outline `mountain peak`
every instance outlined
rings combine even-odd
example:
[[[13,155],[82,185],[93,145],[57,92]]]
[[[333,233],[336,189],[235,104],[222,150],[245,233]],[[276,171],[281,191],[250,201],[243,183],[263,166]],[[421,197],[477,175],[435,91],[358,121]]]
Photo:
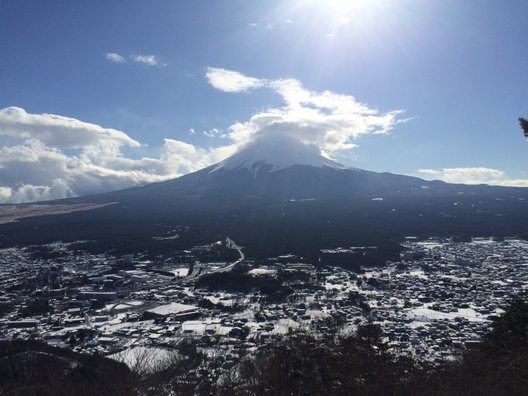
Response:
[[[217,164],[211,172],[223,169],[229,170],[236,169],[245,168],[254,173],[262,169],[272,172],[298,165],[317,167],[321,168],[346,169],[347,167],[329,159],[321,155],[320,149],[315,144],[306,144],[291,138],[283,137],[261,137],[249,143],[242,149],[230,157]]]

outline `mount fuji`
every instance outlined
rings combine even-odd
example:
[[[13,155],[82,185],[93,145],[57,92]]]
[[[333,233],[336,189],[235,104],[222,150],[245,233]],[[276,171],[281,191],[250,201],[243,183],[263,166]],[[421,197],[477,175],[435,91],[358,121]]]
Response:
[[[297,165],[308,166],[320,168],[345,169],[346,167],[322,156],[320,150],[317,146],[303,143],[291,138],[284,137],[276,138],[261,138],[254,141],[249,144],[242,150],[216,165],[212,172],[223,169],[230,170],[244,168],[254,173],[261,169],[272,172]]]
[[[91,205],[89,210],[50,216],[31,217],[0,225],[0,247],[18,244],[45,243],[57,240],[69,241],[88,240],[101,249],[123,251],[170,250],[183,249],[229,236],[246,249],[248,256],[263,257],[288,253],[317,258],[321,249],[371,245],[381,246],[390,241],[396,242],[407,236],[528,236],[528,188],[453,184],[388,173],[378,173],[347,167],[322,156],[318,147],[288,138],[255,139],[239,152],[219,163],[173,180],[107,193],[49,202],[54,205]],[[177,234],[177,238],[166,237]]]

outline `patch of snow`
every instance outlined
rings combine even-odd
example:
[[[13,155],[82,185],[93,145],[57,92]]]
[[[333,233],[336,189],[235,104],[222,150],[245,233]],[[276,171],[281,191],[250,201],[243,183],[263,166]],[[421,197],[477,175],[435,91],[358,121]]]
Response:
[[[185,332],[191,332],[195,334],[202,335],[204,334],[207,326],[207,324],[201,321],[187,321],[182,323],[182,331]]]
[[[299,323],[291,319],[279,319],[275,324],[272,334],[288,334],[290,331],[295,330],[299,328]]]
[[[249,275],[256,276],[271,276],[275,275],[277,271],[264,268],[254,268],[248,272]]]
[[[413,271],[410,271],[408,274],[411,276],[421,279],[429,279],[428,277],[423,270],[417,270]]]
[[[430,309],[426,307],[419,307],[409,311],[408,316],[410,318],[417,322],[428,322],[432,320],[452,320],[457,317],[464,317],[470,321],[479,322],[488,321],[474,310],[470,308],[464,309],[458,309],[457,311],[449,312],[441,312]]]
[[[152,347],[136,346],[108,356],[109,358],[126,364],[131,369],[142,374],[154,372],[169,362],[176,353],[167,349],[156,347]]]
[[[169,240],[180,239],[180,235],[178,234],[174,234],[176,235],[164,236],[157,236],[151,237],[155,240]]]
[[[469,320],[470,321],[487,321],[486,317],[480,314],[473,309],[471,308],[459,308],[458,311],[457,316],[461,316]]]
[[[177,268],[169,271],[175,275],[175,277],[184,277],[188,276],[189,270],[189,268]]]
[[[429,249],[440,248],[444,245],[442,243],[426,241],[421,241],[423,242],[417,242],[416,245],[420,247],[426,248]]]
[[[494,243],[493,239],[489,238],[473,238],[472,243],[474,245],[480,244],[481,245],[490,245],[494,244]]]

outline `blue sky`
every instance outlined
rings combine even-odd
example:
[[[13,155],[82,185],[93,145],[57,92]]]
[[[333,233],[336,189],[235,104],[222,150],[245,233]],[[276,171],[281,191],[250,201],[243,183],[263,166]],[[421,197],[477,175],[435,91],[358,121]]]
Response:
[[[50,1],[0,0],[0,202],[22,202],[103,191],[175,177],[222,159],[256,136],[279,124],[291,126],[291,132],[301,140],[319,145],[325,154],[349,166],[461,182],[528,186],[528,144],[517,123],[518,116],[528,117],[528,1],[323,0],[271,1]]]

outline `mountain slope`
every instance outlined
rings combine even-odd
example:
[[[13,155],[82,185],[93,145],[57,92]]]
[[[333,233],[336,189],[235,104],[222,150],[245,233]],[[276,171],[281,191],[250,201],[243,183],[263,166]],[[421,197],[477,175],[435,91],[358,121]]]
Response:
[[[92,211],[25,219],[17,223],[0,225],[0,246],[49,242],[55,240],[91,240],[92,245],[102,249],[122,251],[173,251],[220,239],[228,235],[245,248],[248,255],[263,256],[292,252],[315,257],[322,248],[373,244],[380,245],[391,239],[396,240],[411,235],[422,237],[434,235],[528,236],[528,189],[500,187],[458,185],[387,173],[378,173],[345,167],[319,155],[312,147],[301,143],[283,142],[280,146],[251,144],[244,150],[220,163],[177,179],[124,190],[60,201],[67,204],[78,203],[112,204]],[[181,238],[164,241],[158,237],[177,233]]]

